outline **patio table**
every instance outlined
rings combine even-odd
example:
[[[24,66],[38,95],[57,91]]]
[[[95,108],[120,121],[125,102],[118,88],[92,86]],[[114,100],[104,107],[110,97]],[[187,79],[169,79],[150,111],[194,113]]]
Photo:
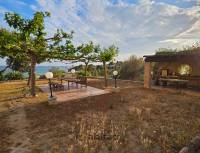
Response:
[[[78,79],[74,78],[62,78],[61,80],[67,81],[68,83],[68,91],[70,88],[70,84],[69,86],[70,82],[72,83],[76,83],[76,88],[78,88]]]
[[[81,85],[81,89],[83,85],[87,88],[87,77],[86,79],[83,77],[80,77],[76,78],[63,78],[59,79],[61,80],[61,85],[63,81],[67,81],[68,83],[68,91],[70,88],[70,84],[69,86],[70,82],[72,83],[75,83],[76,84],[76,88],[78,88],[78,84],[79,84]]]
[[[180,88],[180,85],[184,85],[182,84],[187,85],[188,81],[189,80],[177,79],[164,78],[160,78],[159,81],[163,82],[165,86],[167,83],[167,82],[171,82],[175,83],[177,88]]]

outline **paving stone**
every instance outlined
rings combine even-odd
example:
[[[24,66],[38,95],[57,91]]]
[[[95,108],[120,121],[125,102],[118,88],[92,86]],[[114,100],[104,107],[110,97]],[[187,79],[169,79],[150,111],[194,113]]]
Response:
[[[88,86],[86,89],[86,87],[82,87],[82,89],[80,84],[79,83],[78,88],[77,88],[75,84],[70,84],[70,90],[68,90],[67,84],[64,84],[64,89],[66,90],[62,91],[59,91],[53,92],[53,97],[54,95],[57,99],[58,104],[59,103],[61,102],[65,102],[73,100],[75,100],[88,97],[94,96],[101,95],[109,93],[109,91],[108,90],[104,90]],[[40,89],[44,92],[49,94],[50,93],[49,88],[49,86],[47,85],[42,85],[44,86],[40,86]]]

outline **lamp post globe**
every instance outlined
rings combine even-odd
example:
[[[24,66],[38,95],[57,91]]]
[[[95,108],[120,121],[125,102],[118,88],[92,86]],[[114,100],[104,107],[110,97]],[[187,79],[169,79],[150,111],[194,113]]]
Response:
[[[112,62],[115,64],[117,63],[117,60],[115,59],[114,58]]]
[[[45,75],[46,78],[49,79],[53,78],[53,73],[51,72],[47,72]]]
[[[116,71],[113,71],[113,75],[116,76],[118,75],[118,71],[114,70]]]
[[[47,72],[45,75],[45,76],[49,81],[50,94],[50,98],[53,98],[52,89],[51,84],[51,80],[53,77],[53,73],[51,72]]]
[[[76,71],[75,69],[71,69],[72,76],[73,78]]]
[[[118,71],[114,70],[116,71],[113,71],[113,75],[115,80],[115,88],[117,88],[117,79]]]
[[[72,73],[74,74],[76,71],[75,69],[72,69],[71,72]]]

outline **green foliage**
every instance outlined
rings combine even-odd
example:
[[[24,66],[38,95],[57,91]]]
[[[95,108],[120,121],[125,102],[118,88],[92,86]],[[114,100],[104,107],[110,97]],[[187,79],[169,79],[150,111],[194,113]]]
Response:
[[[104,48],[104,50],[100,52],[99,59],[102,63],[103,61],[104,73],[105,87],[107,87],[107,74],[108,76],[107,72],[108,74],[107,70],[106,63],[112,60],[117,56],[118,52],[118,48],[115,46],[113,45],[107,48]]]
[[[100,52],[99,59],[101,62],[107,62],[111,61],[117,56],[118,52],[118,48],[115,46],[113,45],[107,48],[104,48],[104,50]]]
[[[60,78],[65,76],[65,71],[60,69],[57,67],[52,67],[49,71],[53,73],[53,77],[56,78]]]
[[[104,70],[102,65],[97,65],[96,68],[95,72],[96,70],[96,75],[99,76],[103,76],[104,74]]]
[[[9,58],[7,58],[6,61],[7,67],[13,70],[14,71],[24,72],[28,72],[30,68],[30,62],[26,60],[21,60],[11,57]]]
[[[78,76],[91,76],[91,73],[87,71],[87,74],[85,75],[85,71],[79,71],[77,74]]]
[[[78,61],[83,62],[85,65],[85,76],[87,76],[88,66],[89,63],[92,62],[96,62],[98,59],[98,55],[100,51],[100,49],[99,45],[94,45],[93,42],[89,42],[88,44],[84,44],[78,47],[79,48],[79,52],[81,55],[80,59],[78,59]]]
[[[164,48],[160,48],[157,50],[156,51],[156,55],[171,55],[185,53],[195,53],[193,52],[197,53],[200,53],[200,43],[198,42],[193,45],[191,46],[184,47],[181,49],[176,49]]]
[[[177,50],[170,49],[166,48],[158,48],[160,49],[156,50],[156,55],[172,55],[177,53]]]
[[[35,97],[35,68],[36,64],[49,60],[54,59],[66,60],[74,58],[74,55],[77,50],[74,47],[71,41],[73,32],[69,34],[64,32],[63,30],[57,30],[53,37],[47,38],[46,37],[44,18],[49,17],[51,13],[45,12],[35,12],[33,19],[25,19],[18,14],[9,12],[5,14],[5,19],[9,26],[14,30],[12,31],[4,29],[0,29],[0,57],[6,57],[10,59],[13,58],[19,61],[30,61],[31,77],[31,94]]]
[[[87,67],[87,76],[100,76],[98,75],[102,76],[103,74],[103,67],[99,65],[96,66],[92,64],[89,64]],[[81,76],[85,76],[85,65],[79,65],[74,67],[71,69],[75,69],[78,73],[78,76],[80,73]]]
[[[4,75],[4,79],[7,80],[22,80],[23,78],[23,74],[21,72],[17,71],[10,71],[12,72],[8,72]]]
[[[0,73],[0,81],[4,81],[5,77],[4,77],[3,73]]]
[[[46,37],[46,33],[44,27],[45,27],[44,22],[44,18],[49,17],[51,13],[45,12],[36,12],[33,18],[31,19],[25,19],[23,18],[19,15],[15,13],[6,13],[5,15],[5,19],[9,26],[15,29],[15,31],[11,32],[7,31],[6,29],[2,29],[2,37],[0,37],[1,48],[4,48],[4,50],[12,54],[14,53],[13,49],[18,51],[17,53],[18,57],[22,58],[23,57],[27,57],[31,58],[33,55],[36,59],[37,63],[39,63],[46,60],[54,58],[56,59],[65,58],[69,56],[72,56],[75,51],[75,50],[71,42],[73,32],[69,33],[71,34],[66,33],[62,30],[57,30],[53,37],[49,38],[44,38]],[[9,56],[6,54],[4,54],[4,56]]]
[[[95,60],[96,59],[98,54],[100,50],[99,46],[98,45],[94,45],[93,42],[89,42],[88,44],[84,44],[80,46],[79,47],[79,53],[83,55],[82,56],[80,59],[81,62],[83,59],[83,62],[88,59],[89,60],[93,60],[93,59]]]
[[[121,66],[120,72],[119,72],[121,80],[122,79],[138,80],[140,80],[140,79],[143,75],[144,71],[143,73],[144,69],[144,64],[143,59],[139,58],[138,58],[135,56],[131,56],[129,59],[129,60],[123,62]]]

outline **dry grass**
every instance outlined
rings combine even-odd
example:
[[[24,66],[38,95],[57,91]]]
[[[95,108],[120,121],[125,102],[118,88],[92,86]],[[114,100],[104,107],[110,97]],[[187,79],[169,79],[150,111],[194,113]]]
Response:
[[[29,96],[29,89],[26,84],[28,82],[24,81],[19,81],[15,82],[9,82],[1,83],[0,86],[0,112],[5,111],[9,109],[15,108],[16,107],[22,104],[27,104],[40,103],[48,100],[46,94],[40,92],[38,88],[37,89],[37,97],[33,98]],[[39,81],[38,80],[37,85],[41,85],[42,84],[47,83],[47,81]]]
[[[30,138],[30,143],[27,147],[30,152],[43,152],[88,153],[94,153],[98,152],[105,153],[176,153],[193,137],[200,134],[200,97],[193,97],[176,92],[172,92],[153,90],[147,90],[131,82],[125,82],[119,81],[119,87],[129,87],[123,89],[118,93],[112,93],[104,95],[82,99],[53,106],[46,105],[47,96],[42,93],[38,93],[38,97],[34,98],[28,98],[24,97],[13,100],[16,104],[23,103],[28,123],[25,127],[24,131],[28,132],[28,138]],[[15,144],[7,138],[12,135],[15,129],[7,124],[9,116],[12,116],[14,112],[10,112],[6,106],[0,116],[0,124],[1,128],[0,133],[0,152],[6,151],[9,147]],[[0,95],[0,103],[6,104],[9,97],[19,96],[23,95],[24,82],[19,83],[7,83],[0,86],[0,91],[4,93]],[[88,84],[96,87],[103,88],[103,81],[90,80]]]

